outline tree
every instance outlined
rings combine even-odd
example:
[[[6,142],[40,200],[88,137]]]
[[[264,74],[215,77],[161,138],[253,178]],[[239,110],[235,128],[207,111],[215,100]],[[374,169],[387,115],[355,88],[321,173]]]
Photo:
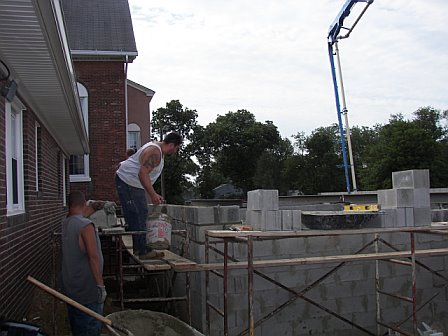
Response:
[[[389,124],[377,128],[377,135],[367,147],[364,157],[366,168],[362,170],[361,178],[364,188],[371,190],[387,188],[391,188],[391,176],[394,171],[413,169],[430,169],[431,187],[445,187],[448,183],[448,153],[447,128],[442,125],[442,121],[446,118],[446,113],[431,107],[423,107],[414,112],[414,119],[410,121],[405,119],[401,114],[391,116]]]
[[[213,162],[208,165],[204,165],[200,171],[198,175],[197,181],[197,189],[201,198],[210,199],[214,198],[214,194],[213,189],[222,184],[231,182],[225,177],[221,174],[216,164],[217,163]]]
[[[218,171],[236,186],[242,189],[244,193],[254,188],[254,183],[253,178],[255,173],[258,160],[265,151],[270,150],[274,152],[278,149],[282,140],[276,126],[270,121],[266,121],[265,123],[257,122],[254,115],[248,111],[244,110],[239,110],[236,112],[228,112],[226,115],[217,117],[216,121],[206,126],[201,141],[201,147],[204,151],[208,151],[210,155],[209,162],[215,162]],[[207,158],[202,158],[203,162],[206,162]]]
[[[380,129],[378,136],[378,141],[369,146],[367,155],[365,159],[367,167],[363,176],[363,185],[369,190],[391,188],[391,178],[392,172],[411,169],[426,169],[430,168],[436,153],[436,143],[429,132],[425,129],[420,128],[417,124],[409,121],[395,119]]]
[[[318,128],[306,139],[305,144],[307,151],[305,168],[307,171],[307,181],[304,181],[304,192],[309,193],[314,193],[328,191],[339,191],[344,190],[345,186],[343,169],[342,164],[341,151],[339,137],[339,130],[337,124],[331,126]]]
[[[202,133],[202,128],[197,122],[197,111],[183,107],[179,100],[173,100],[165,104],[166,108],[160,108],[153,112],[153,116],[151,122],[151,133],[154,139],[162,139],[164,135],[172,131],[179,133],[184,139],[183,146],[176,155],[165,157],[165,165],[163,173],[163,177],[165,189],[165,197],[168,203],[183,204],[185,191],[192,189],[194,184],[191,178],[197,175],[199,167],[192,159],[197,151],[197,148],[194,141],[195,137],[195,132]],[[161,193],[160,178],[154,187]]]
[[[442,127],[441,122],[444,117],[441,111],[428,106],[429,107],[422,107],[417,110],[412,114],[414,114],[414,118],[413,122],[419,127],[428,131],[431,135],[434,140],[437,141],[441,140],[445,138],[447,134],[447,129]]]
[[[286,194],[289,188],[289,181],[284,178],[285,164],[287,158],[293,155],[293,148],[290,141],[287,139],[282,139],[274,149],[268,149],[263,152],[257,161],[255,173],[253,179],[254,188],[265,189],[278,189],[280,194]]]
[[[369,148],[378,141],[378,131],[381,127],[381,125],[376,125],[371,128],[363,126],[361,127],[355,126],[351,128],[351,132],[352,148],[355,170],[357,185],[357,190],[364,190],[363,179],[367,165],[366,159]]]
[[[448,117],[448,111],[441,112],[441,111],[429,106],[425,107],[422,107],[415,111],[413,123],[419,127],[429,132],[435,142],[435,153],[434,158],[429,167],[430,171],[431,187],[446,187],[448,184],[448,123],[447,125]],[[443,121],[445,121],[445,125],[443,125]]]

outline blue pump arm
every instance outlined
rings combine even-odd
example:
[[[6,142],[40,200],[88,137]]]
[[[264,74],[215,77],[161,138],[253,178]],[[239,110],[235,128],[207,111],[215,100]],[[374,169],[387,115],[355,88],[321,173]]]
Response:
[[[345,18],[348,17],[353,7],[356,3],[362,2],[367,3],[367,7],[375,0],[347,0],[346,2],[339,13],[334,21],[331,25],[328,34],[328,39],[329,43],[333,44],[338,41],[337,40],[338,36],[340,32],[343,27],[343,23]],[[360,16],[365,12],[363,10],[363,12]],[[358,18],[357,22],[360,19]]]

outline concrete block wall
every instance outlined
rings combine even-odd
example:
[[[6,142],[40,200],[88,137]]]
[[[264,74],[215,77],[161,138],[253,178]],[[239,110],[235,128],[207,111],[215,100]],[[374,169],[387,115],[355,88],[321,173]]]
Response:
[[[328,276],[323,281],[307,291],[304,295],[324,307],[374,333],[376,332],[375,261],[347,263]],[[279,314],[272,317],[256,329],[256,335],[272,335],[272,329],[283,335],[361,335],[361,331],[342,321],[313,305],[299,298],[289,305]],[[374,238],[371,234],[355,236],[321,237],[255,241],[254,246],[254,255],[257,260],[267,259],[318,256],[340,254],[352,254]],[[276,281],[299,292],[334,269],[337,264],[317,264],[313,265],[287,266],[257,269],[262,273]],[[229,280],[229,324],[231,335],[239,333],[247,327],[247,270],[231,270]],[[261,277],[254,275],[254,312],[256,320],[261,318],[292,298],[292,294]],[[411,296],[411,271],[409,267],[380,262],[380,285],[385,291],[405,296]],[[438,292],[443,279],[434,275],[421,267],[417,267],[417,296],[420,303]],[[396,322],[407,318],[411,311],[408,303],[381,295],[382,319],[389,322]],[[443,319],[445,313],[443,305],[448,303],[448,298],[444,291],[436,301],[419,312],[419,320],[431,323],[442,317],[442,328],[448,328],[448,321]],[[418,248],[422,249],[439,246],[448,243],[448,238],[422,235],[417,239]],[[409,234],[396,233],[380,236],[401,250],[409,248]],[[421,262],[437,271],[445,270],[447,257],[439,256],[426,258]],[[240,260],[247,260],[247,250],[245,245],[235,243],[231,250],[234,257]],[[211,334],[221,335],[222,321],[215,316]],[[210,290],[212,295],[222,295],[222,287],[215,284]],[[381,246],[380,251],[391,251],[387,246]],[[363,252],[375,252],[371,246]],[[410,330],[411,325],[404,325]]]
[[[297,292],[301,292],[308,298],[316,301],[317,306],[299,298],[290,302],[280,313],[274,315],[256,328],[255,335],[271,335],[275,332],[284,335],[361,335],[362,331],[317,307],[320,305],[374,333],[376,329],[375,261],[349,262],[334,270],[338,263],[274,267],[256,269],[268,277]],[[345,254],[353,254],[374,239],[373,235],[352,235],[346,236],[295,238],[254,241],[254,256],[256,260],[263,260]],[[222,229],[227,223],[224,213],[228,213],[228,222],[241,218],[239,209],[230,207],[211,208],[170,206],[168,212],[174,219],[174,228],[187,228],[193,240],[190,246],[191,259],[197,262],[204,262],[204,238],[206,229]],[[420,303],[442,290],[435,300],[418,312],[419,320],[431,323],[438,321],[438,329],[448,330],[448,321],[445,307],[448,303],[448,290],[443,287],[447,281],[440,277],[417,265],[417,298]],[[229,270],[228,318],[230,335],[240,334],[248,325],[247,270]],[[254,313],[257,320],[269,314],[279,306],[291,299],[295,295],[255,274],[254,279]],[[384,262],[379,262],[381,288],[386,291],[405,296],[411,296],[411,268]],[[205,272],[194,272],[191,279],[193,314],[193,325],[199,330],[205,330],[206,325],[205,286]],[[381,295],[382,319],[389,322],[395,322],[407,318],[411,311],[408,303]],[[297,227],[295,219],[301,217],[300,210],[253,209],[246,212],[247,218],[258,212],[280,213],[280,229],[287,230]],[[417,234],[416,244],[418,249],[447,247],[448,237]],[[223,308],[223,279],[210,273],[209,298],[218,307]],[[383,217],[399,221],[402,226],[407,225],[406,215],[415,218],[414,207],[391,207]],[[400,250],[408,250],[410,245],[409,233],[381,234],[382,238]],[[420,260],[426,265],[443,274],[448,267],[448,256],[435,256]],[[229,255],[238,260],[247,260],[247,245],[242,243],[230,243]],[[211,327],[210,335],[223,335],[223,319],[211,309],[210,313]],[[222,261],[222,256],[210,252],[210,262]],[[181,295],[185,290],[184,284],[178,283],[176,288]],[[374,248],[372,244],[362,252],[369,253],[374,252]],[[380,246],[380,252],[392,251],[388,246]],[[410,204],[402,197],[397,204]],[[412,330],[410,324],[405,324],[404,329]],[[415,193],[401,193],[413,198]],[[315,283],[324,276],[323,282]],[[222,250],[222,244],[216,246]],[[391,222],[391,226],[399,224]]]
[[[239,206],[213,206],[215,207],[194,206],[168,205],[166,211],[172,220],[172,230],[187,230],[190,238],[189,251],[189,259],[198,263],[205,263],[205,253],[204,248],[206,230],[221,230],[234,224],[241,224],[241,212]],[[205,308],[205,272],[190,272],[191,291],[192,321],[193,326],[199,330],[205,330]],[[181,250],[184,238],[176,235],[172,235],[172,239],[171,250],[179,254],[184,254]],[[178,276],[176,281],[174,291],[179,295],[185,295],[185,276]],[[215,293],[222,293],[222,282],[214,280],[210,282]],[[212,319],[212,324],[222,324],[221,319],[214,316]],[[213,302],[222,301],[222,296],[215,294],[217,301],[212,297]],[[185,312],[185,305],[180,304],[179,310]],[[183,320],[187,321],[187,316],[185,315]]]
[[[393,188],[385,190],[378,190],[378,201],[384,214],[382,224],[383,227],[425,226],[431,224],[430,192],[429,177],[429,170],[410,170],[397,172],[393,172],[392,177]]]
[[[301,210],[290,209],[286,210],[279,210],[279,203],[278,190],[263,190],[259,189],[257,190],[248,191],[247,212],[246,210],[245,222],[256,230],[267,231],[290,230],[298,231],[302,228]]]

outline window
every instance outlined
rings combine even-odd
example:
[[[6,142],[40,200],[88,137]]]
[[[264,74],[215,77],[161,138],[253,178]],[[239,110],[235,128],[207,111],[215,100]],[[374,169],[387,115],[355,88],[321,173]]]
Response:
[[[132,148],[136,151],[141,147],[140,134],[140,127],[136,124],[133,123],[128,125],[128,148]]]
[[[89,170],[89,155],[84,155],[71,155],[70,158],[69,166],[70,182],[87,182],[91,180]],[[86,88],[81,84],[77,82],[80,101],[81,108],[84,120],[85,126],[88,133],[88,93]]]
[[[17,103],[12,104],[6,101],[5,103],[6,125],[6,137],[5,141],[6,147],[6,164],[7,186],[7,216],[23,213],[24,211],[24,187],[23,166],[23,162],[22,111],[24,108],[21,104]]]

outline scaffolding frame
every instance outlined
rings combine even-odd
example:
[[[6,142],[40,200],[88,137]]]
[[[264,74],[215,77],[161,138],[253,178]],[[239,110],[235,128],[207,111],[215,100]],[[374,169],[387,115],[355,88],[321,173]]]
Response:
[[[448,278],[420,262],[415,258],[426,256],[435,256],[448,255],[448,248],[416,250],[415,239],[416,234],[425,234],[444,235],[448,234],[448,228],[416,227],[395,228],[321,231],[243,231],[239,232],[231,231],[207,231],[205,243],[206,281],[206,333],[210,335],[210,311],[214,311],[223,318],[224,336],[229,336],[228,315],[228,289],[229,271],[233,269],[247,269],[248,292],[248,326],[238,336],[247,334],[251,336],[255,335],[255,328],[281,311],[299,298],[331,315],[368,335],[385,335],[381,327],[389,329],[404,335],[417,335],[418,312],[438,295],[440,291],[418,306],[417,300],[416,265],[421,266],[446,282],[442,289],[448,285]],[[377,329],[375,333],[335,312],[314,300],[308,298],[305,294],[350,261],[371,261],[375,260],[376,319]],[[374,235],[373,239],[358,250],[354,254],[265,260],[255,260],[254,253],[254,242],[258,241],[291,238],[301,238],[305,239],[315,237],[353,235],[370,235]],[[300,291],[291,288],[263,273],[258,269],[282,266],[295,266],[327,263],[338,263],[336,266]],[[256,321],[254,317],[254,275],[259,276],[292,294],[292,297],[267,314]],[[380,280],[380,272],[379,265],[380,261],[387,261],[392,263],[411,267],[411,276],[412,283],[411,296],[407,297],[385,292],[379,288]],[[381,295],[387,295],[408,302],[412,303],[412,315],[401,321],[394,323],[387,323],[381,320]],[[210,277],[213,274],[223,279],[223,309],[210,301],[209,291]],[[401,251],[380,237],[380,234],[389,234],[391,233],[406,233],[410,235],[410,250]],[[229,243],[242,243],[247,244],[247,261],[241,261],[229,256]],[[222,263],[209,263],[211,250],[223,259]],[[399,327],[412,318],[412,332],[405,331]],[[379,252],[380,242],[393,251],[390,252]],[[369,246],[374,246],[376,253],[363,253]],[[216,247],[223,244],[223,251]]]
[[[191,325],[192,316],[191,309],[191,293],[190,274],[186,268],[178,267],[174,271],[174,267],[168,263],[162,263],[158,265],[146,265],[143,263],[139,263],[125,245],[122,238],[126,236],[147,235],[147,231],[121,231],[115,232],[111,232],[99,232],[100,238],[109,238],[114,247],[108,246],[102,246],[104,257],[108,257],[110,262],[111,272],[102,274],[104,277],[113,276],[118,284],[118,297],[115,301],[119,303],[121,310],[124,310],[125,303],[164,302],[174,302],[185,301],[189,324]],[[162,274],[167,282],[170,280],[165,273],[173,271],[173,275],[171,279],[171,286],[168,291],[171,293],[178,273],[185,273],[185,295],[181,296],[166,296],[142,298],[125,298],[124,285],[126,276],[134,276],[147,277]],[[52,273],[53,271],[52,284],[53,288],[57,288],[57,267],[60,263],[59,251],[61,246],[60,238],[61,232],[52,232]],[[185,242],[183,249],[188,257],[189,249],[189,237],[188,230],[172,230],[172,234],[183,237]],[[53,335],[57,335],[56,324],[56,298],[53,298],[52,305],[52,313]],[[136,262],[129,264],[125,263],[124,258],[126,254]],[[137,270],[137,273],[125,274],[124,269],[132,269]],[[115,257],[116,263],[111,262],[111,257]]]

